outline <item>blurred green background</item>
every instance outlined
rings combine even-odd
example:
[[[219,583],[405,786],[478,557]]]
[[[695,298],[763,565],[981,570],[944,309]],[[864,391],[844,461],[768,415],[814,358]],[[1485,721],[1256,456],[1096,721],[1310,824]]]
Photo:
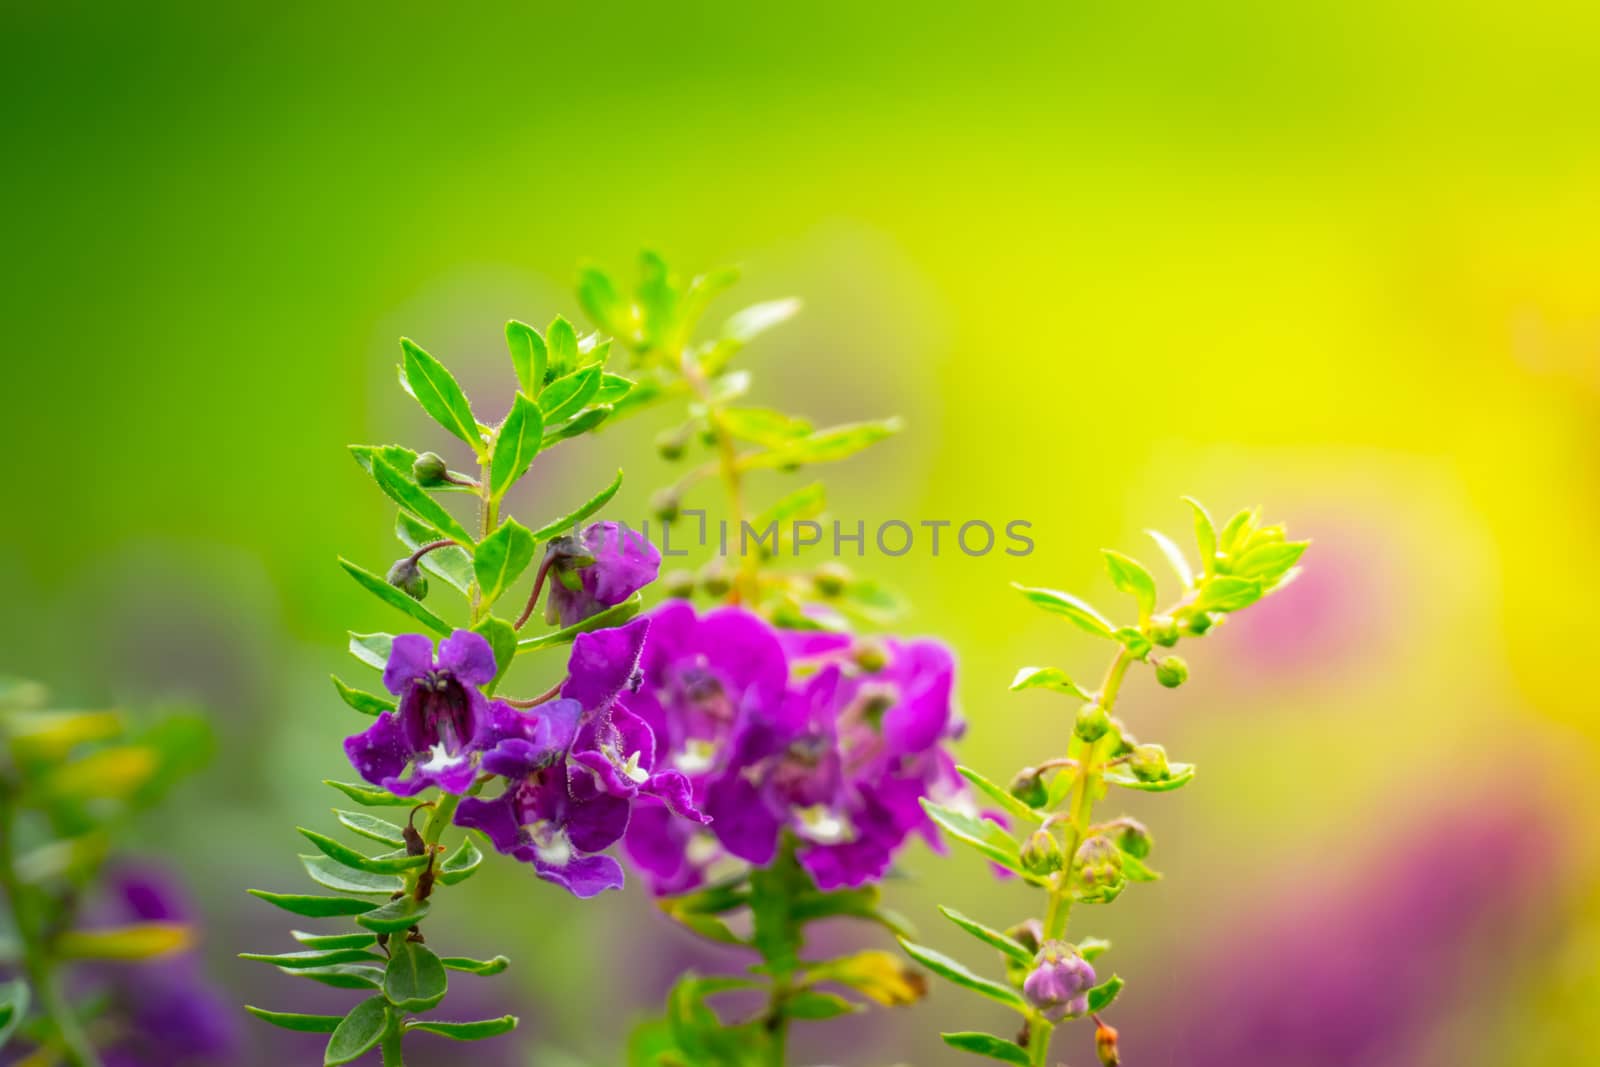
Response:
[[[1130,808],[1153,823],[1164,881],[1091,916],[1131,985],[1118,1015],[1128,1064],[1540,1064],[1593,1062],[1600,944],[1592,770],[1600,737],[1589,647],[1600,527],[1600,12],[1591,5],[1350,4],[750,5],[5,5],[6,194],[4,450],[11,463],[0,542],[0,671],[39,677],[73,702],[191,700],[211,710],[220,736],[217,764],[137,846],[171,857],[201,896],[216,973],[242,996],[278,1007],[307,992],[237,965],[234,951],[280,947],[282,924],[241,890],[297,886],[295,821],[324,820],[341,737],[357,725],[327,687],[346,631],[391,623],[333,564],[340,553],[375,568],[392,559],[391,510],[344,452],[347,442],[435,442],[393,380],[402,332],[451,364],[493,415],[510,382],[501,324],[578,313],[570,283],[588,257],[626,272],[645,245],[686,269],[743,264],[743,300],[801,295],[806,312],[750,352],[756,398],[831,421],[901,413],[905,433],[827,475],[839,518],[1032,521],[1033,555],[868,557],[861,568],[912,597],[911,630],[943,636],[962,652],[963,759],[1000,777],[1063,743],[1065,703],[1005,690],[1015,666],[1044,661],[1091,674],[1104,650],[1018,601],[1007,581],[1054,585],[1113,603],[1096,551],[1109,545],[1157,562],[1142,527],[1187,531],[1186,492],[1222,511],[1257,502],[1315,542],[1303,582],[1192,650],[1193,683],[1176,696],[1133,685],[1124,701],[1133,727],[1203,768],[1192,789]],[[498,864],[471,914],[451,914],[452,944],[517,961],[483,1002],[525,1015],[504,1063],[615,1064],[622,1030],[695,955],[635,892],[584,903]],[[647,415],[548,465],[516,508],[548,519],[625,464],[616,517],[642,516],[648,491],[674,475],[648,448],[661,419]],[[944,1063],[934,1030],[1002,1024],[945,988],[917,1009],[852,1021],[810,1061]],[[942,946],[935,902],[1002,920],[1028,901],[965,854],[940,861],[918,846],[893,901]],[[284,1063],[257,1028],[239,1063]]]

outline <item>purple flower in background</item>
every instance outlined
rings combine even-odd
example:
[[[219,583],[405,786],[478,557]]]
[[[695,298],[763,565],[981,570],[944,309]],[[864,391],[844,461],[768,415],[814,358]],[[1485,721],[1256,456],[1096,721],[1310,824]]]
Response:
[[[345,739],[345,749],[355,769],[367,780],[401,796],[411,796],[432,785],[457,795],[467,791],[477,772],[474,754],[498,741],[504,733],[521,733],[518,713],[502,703],[491,704],[479,689],[496,677],[496,664],[490,644],[479,634],[459,629],[440,643],[436,658],[431,640],[415,633],[395,636],[383,678],[386,688],[401,699],[395,712],[382,712],[370,729]],[[409,764],[415,769],[409,778],[400,777]]]
[[[651,623],[641,617],[620,628],[580,635],[575,641],[561,698],[546,706],[541,721],[549,725],[538,737],[518,736],[501,739],[483,755],[482,768],[507,780],[502,794],[491,799],[467,798],[458,807],[456,823],[483,831],[498,850],[532,864],[539,875],[584,898],[622,885],[622,870],[614,859],[597,854],[623,837],[635,799],[651,798],[671,814],[701,823],[706,819],[694,808],[688,779],[678,771],[655,769],[655,739],[647,724],[620,704],[620,698],[638,683],[640,658]]]
[[[1033,968],[1025,978],[1022,989],[1025,999],[1053,1022],[1059,1022],[1066,1017],[1082,1015],[1088,1011],[1087,995],[1096,983],[1096,975],[1090,964],[1082,958],[1072,946],[1062,941],[1048,941],[1041,948],[1034,960]]]
[[[547,559],[553,579],[547,606],[547,617],[550,622],[570,626],[589,618],[606,608],[619,604],[656,579],[661,561],[659,551],[641,534],[614,522],[597,522],[586,527],[580,534],[564,536],[551,544]]]

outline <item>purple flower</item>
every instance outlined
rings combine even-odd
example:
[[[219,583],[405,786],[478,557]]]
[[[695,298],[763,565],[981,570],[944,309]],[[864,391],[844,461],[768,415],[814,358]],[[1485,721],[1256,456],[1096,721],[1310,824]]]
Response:
[[[1036,955],[1033,968],[1024,981],[1022,991],[1028,1002],[1043,1013],[1052,1022],[1059,1022],[1066,1017],[1082,1015],[1088,1011],[1087,994],[1096,984],[1096,975],[1089,963],[1083,959],[1071,945],[1061,941],[1047,941]]]
[[[440,643],[436,658],[429,638],[410,633],[395,637],[383,678],[386,688],[400,698],[397,710],[380,714],[372,727],[345,740],[346,753],[361,777],[398,795],[411,796],[432,785],[458,795],[468,790],[477,772],[475,755],[507,736],[520,737],[535,721],[500,702],[491,703],[478,688],[493,680],[497,668],[490,644],[479,634],[459,629]],[[409,778],[400,777],[409,764],[414,770]]]
[[[547,616],[550,622],[570,626],[589,618],[606,608],[619,604],[657,578],[661,560],[658,550],[641,534],[614,522],[598,522],[588,526],[580,534],[564,536],[551,543],[547,560],[553,580],[547,605]]]
[[[651,622],[641,617],[620,628],[580,635],[575,641],[561,698],[542,707],[543,733],[502,737],[482,757],[482,769],[506,779],[503,791],[493,799],[466,798],[457,809],[456,823],[483,831],[498,850],[532,864],[539,875],[584,898],[622,885],[622,871],[616,861],[599,853],[623,837],[635,799],[650,797],[676,816],[703,823],[706,818],[695,808],[688,779],[677,770],[655,770],[655,739],[648,725],[619,701],[639,681],[638,663]]]

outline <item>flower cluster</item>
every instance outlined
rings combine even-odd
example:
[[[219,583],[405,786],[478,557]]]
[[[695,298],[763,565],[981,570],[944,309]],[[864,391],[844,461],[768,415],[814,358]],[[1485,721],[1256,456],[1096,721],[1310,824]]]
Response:
[[[899,847],[913,833],[934,834],[920,801],[952,799],[962,782],[942,744],[960,733],[951,700],[954,659],[946,648],[932,641],[860,643],[845,635],[780,631],[752,612],[729,606],[698,615],[691,605],[676,600],[652,613],[638,690],[629,703],[658,740],[658,760],[688,779],[695,804],[712,820],[707,824],[685,823],[664,803],[641,804],[626,837],[627,853],[659,893],[678,893],[701,885],[716,862],[728,856],[759,867],[772,863],[785,832],[796,838],[798,859],[822,889],[858,885],[881,878]]]

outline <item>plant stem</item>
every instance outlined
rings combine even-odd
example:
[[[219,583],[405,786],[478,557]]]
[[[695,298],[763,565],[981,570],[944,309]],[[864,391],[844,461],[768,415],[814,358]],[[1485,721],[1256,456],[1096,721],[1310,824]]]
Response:
[[[730,517],[739,536],[741,548],[737,569],[729,590],[729,603],[737,606],[747,599],[754,599],[757,580],[755,557],[742,551],[744,522],[746,518],[742,478],[738,465],[737,445],[725,422],[720,405],[713,402],[708,383],[685,349],[678,358],[681,372],[696,397],[706,408],[707,425],[716,439],[720,472],[728,496]]]
[[[1051,1039],[1054,1027],[1045,1019],[1036,1016],[1030,1019],[1028,1052],[1030,1064],[1034,1067],[1047,1067]]]
[[[403,1020],[398,1014],[391,1012],[389,1025],[380,1039],[380,1047],[383,1067],[404,1067],[403,1050]]]

